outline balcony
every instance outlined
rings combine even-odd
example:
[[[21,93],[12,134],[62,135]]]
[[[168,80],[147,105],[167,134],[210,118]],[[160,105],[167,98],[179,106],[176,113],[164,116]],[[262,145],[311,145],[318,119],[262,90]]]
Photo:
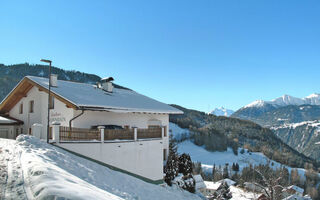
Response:
[[[58,131],[52,130],[53,134],[52,133],[53,138],[52,138],[55,142],[59,137],[59,142],[103,142],[126,141],[145,140],[156,139],[160,139],[165,136],[166,136],[165,131],[166,131],[164,127],[155,127],[144,129],[137,128],[125,129],[99,129],[101,130],[94,129],[76,128],[72,127],[72,128],[62,126],[58,126]]]

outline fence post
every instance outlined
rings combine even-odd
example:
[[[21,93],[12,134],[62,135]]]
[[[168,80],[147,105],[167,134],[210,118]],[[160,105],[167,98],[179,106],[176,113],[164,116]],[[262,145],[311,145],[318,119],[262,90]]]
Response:
[[[138,131],[137,127],[133,127],[134,129],[134,141],[137,141],[137,129]]]
[[[60,129],[59,131],[60,123],[58,122],[52,122],[52,138],[53,142],[56,142],[58,144],[60,141]]]
[[[164,135],[165,130],[164,126],[161,126],[161,138],[164,138],[165,133]]]
[[[32,125],[32,130],[31,128],[32,135],[38,138],[38,139],[42,139],[41,136],[42,130],[42,126],[43,128],[42,124],[41,124],[36,123]]]
[[[99,131],[100,129],[101,143],[104,143],[104,131],[105,127],[103,126],[98,126]]]

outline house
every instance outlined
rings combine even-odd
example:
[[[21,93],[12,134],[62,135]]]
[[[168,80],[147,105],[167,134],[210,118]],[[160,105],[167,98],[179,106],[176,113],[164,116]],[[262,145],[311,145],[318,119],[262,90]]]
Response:
[[[296,194],[292,194],[294,195],[291,195],[281,200],[312,200],[312,199],[309,195],[301,196]]]
[[[244,188],[249,191],[251,191],[257,193],[262,193],[264,192],[263,188],[260,187],[254,183],[250,182],[245,182],[244,184]]]
[[[24,77],[0,104],[0,114],[5,115],[23,122],[19,125],[23,133],[36,135],[42,139],[47,140],[47,124],[48,106],[50,106],[49,138],[51,143],[67,150],[136,176],[151,182],[160,183],[163,179],[163,161],[167,158],[169,145],[168,133],[169,127],[169,114],[182,114],[183,112],[166,104],[162,103],[131,90],[112,84],[113,78],[106,78],[96,85],[58,80],[56,75],[51,76],[51,97],[48,102],[49,83],[47,78],[28,76]]]
[[[211,197],[214,193],[222,184],[222,182],[216,182],[208,181],[204,181],[205,187],[206,185],[205,189],[202,190],[202,194],[207,197]]]
[[[22,133],[22,128],[23,122],[21,121],[8,116],[1,116],[0,114],[0,138],[4,138],[15,139],[18,135]]]
[[[203,180],[202,176],[199,174],[198,175],[194,175],[193,177],[195,181],[195,186],[196,190],[202,192],[202,190],[206,188],[206,187]]]
[[[292,186],[289,186],[285,188],[282,190],[283,194],[284,197],[288,197],[294,195],[302,197],[304,192],[304,189],[299,187],[295,185],[290,185]]]
[[[201,176],[201,180],[200,179],[199,177],[199,186],[197,186],[197,180],[194,175],[194,177],[196,181],[196,188],[199,187],[199,191],[206,197],[212,197],[212,196],[216,190],[217,191],[221,185],[225,182],[229,187],[235,185],[236,183],[236,182],[230,179],[223,179],[219,181],[215,182],[209,181],[203,181]],[[201,182],[202,179],[203,184],[204,183],[204,187],[203,185]],[[197,174],[196,176],[198,176]]]
[[[224,179],[223,179],[219,181],[218,182],[218,183],[222,183],[225,182],[229,187],[233,185],[236,185],[236,182],[230,179],[226,178]]]

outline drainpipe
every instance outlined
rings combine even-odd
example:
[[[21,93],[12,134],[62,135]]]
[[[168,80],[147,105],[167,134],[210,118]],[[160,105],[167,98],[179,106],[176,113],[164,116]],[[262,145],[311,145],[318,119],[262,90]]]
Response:
[[[70,131],[72,127],[71,126],[72,121],[84,114],[84,109],[80,110],[82,111],[80,114],[76,116],[69,120],[69,129]]]

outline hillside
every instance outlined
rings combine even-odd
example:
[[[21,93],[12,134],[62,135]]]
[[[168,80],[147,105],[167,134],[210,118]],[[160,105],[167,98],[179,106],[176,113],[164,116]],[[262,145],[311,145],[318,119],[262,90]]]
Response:
[[[232,117],[248,120],[250,120],[263,126],[271,128],[278,137],[287,144],[296,150],[303,154],[319,161],[320,161],[320,156],[319,152],[320,148],[316,143],[320,141],[320,137],[317,130],[317,126],[309,125],[314,122],[317,123],[317,120],[320,120],[320,115],[319,94],[313,94],[301,99],[288,96],[269,101],[262,101],[259,103],[254,102],[240,109],[233,114]]]
[[[243,147],[256,152],[261,152],[269,158],[292,167],[299,167],[303,168],[305,163],[312,163],[316,166],[319,166],[315,161],[298,152],[279,139],[273,132],[272,130],[263,127],[253,122],[239,119],[205,114],[205,113],[194,110],[190,110],[176,105],[171,105],[183,111],[184,115],[176,115],[170,116],[170,122],[177,124],[182,128],[188,128],[190,131],[190,138],[197,146],[203,146],[210,151],[226,151],[228,147],[232,147],[233,151],[236,152],[238,147]]]
[[[28,75],[44,77],[48,77],[49,70],[47,65],[31,65],[27,63],[22,64],[8,65],[0,64],[0,103],[5,97],[23,77]],[[89,74],[77,71],[71,70],[73,71],[64,70],[56,67],[52,67],[52,73],[58,75],[58,79],[62,80],[66,80],[78,82],[89,83],[94,84],[102,79],[98,76],[93,74]],[[114,84],[115,88],[116,87],[124,88],[115,84]]]
[[[103,199],[107,200],[136,199],[147,200],[152,199],[156,200],[169,199],[181,200],[188,199],[201,199],[196,195],[177,188],[156,185],[148,183],[128,175],[115,171],[91,161],[85,159],[48,144],[32,136],[20,135],[16,140],[0,139],[0,199],[77,199],[81,200],[88,199]]]
[[[320,123],[319,119],[314,121],[305,121],[298,123],[285,123],[284,125],[274,126],[270,128],[277,134],[277,136],[280,138],[290,146],[295,148],[298,151],[306,155],[319,161],[320,161],[320,144],[319,146],[320,138]]]

